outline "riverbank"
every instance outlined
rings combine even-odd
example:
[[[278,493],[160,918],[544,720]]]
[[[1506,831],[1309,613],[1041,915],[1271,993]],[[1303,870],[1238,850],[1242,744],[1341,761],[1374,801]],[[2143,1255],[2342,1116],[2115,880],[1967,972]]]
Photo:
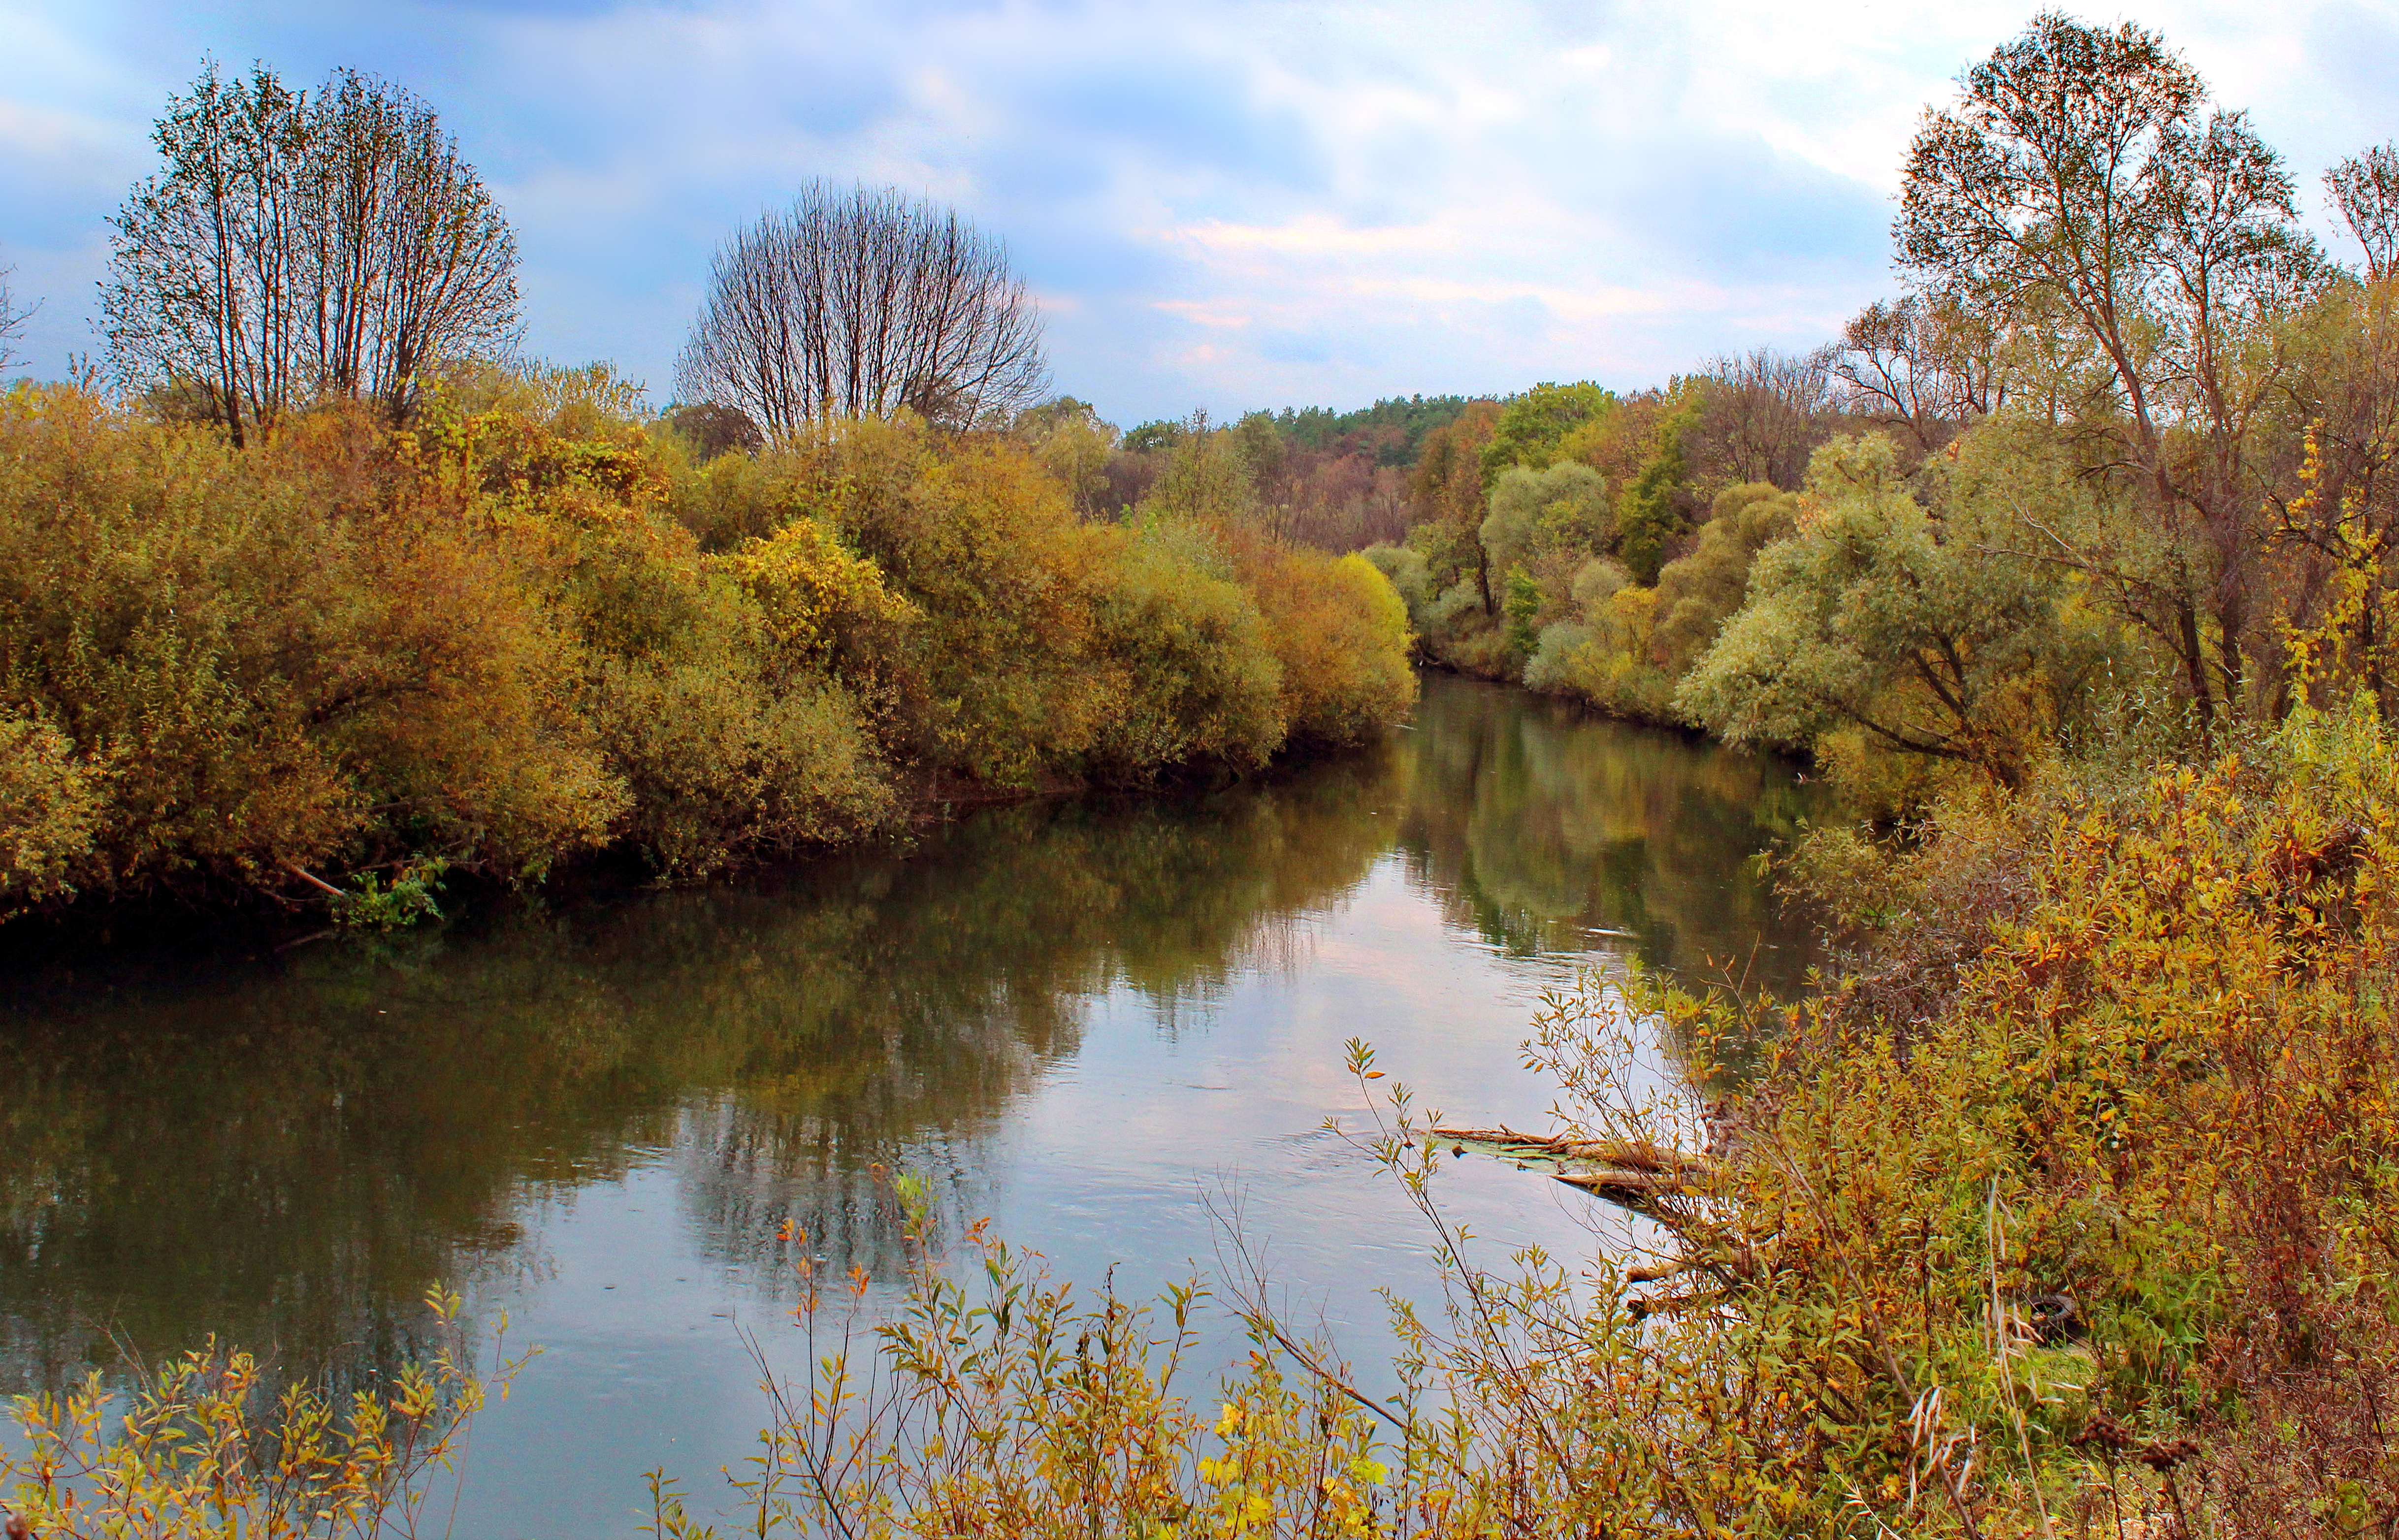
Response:
[[[422,911],[445,872],[528,886],[574,861],[615,852],[673,882],[767,855],[840,845],[903,826],[923,803],[1256,769],[1280,756],[1362,743],[1404,715],[1414,695],[1402,604],[1369,564],[1288,547],[1243,525],[1171,517],[1085,524],[1064,489],[1007,435],[942,436],[910,424],[850,423],[779,453],[702,457],[603,371],[463,375],[400,432],[343,407],[295,417],[250,449],[62,386],[16,387],[0,401],[0,914],[155,898],[204,909],[254,905],[392,922]]]

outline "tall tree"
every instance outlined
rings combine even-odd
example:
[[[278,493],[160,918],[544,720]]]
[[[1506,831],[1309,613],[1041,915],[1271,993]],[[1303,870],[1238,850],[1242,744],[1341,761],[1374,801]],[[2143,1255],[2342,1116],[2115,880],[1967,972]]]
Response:
[[[2276,337],[2281,321],[2323,285],[2325,264],[2297,224],[2292,180],[2239,113],[2207,112],[2203,82],[2157,34],[2129,22],[2108,31],[2048,13],[1968,74],[1956,108],[1928,112],[1910,150],[1897,229],[1901,258],[1932,297],[1980,314],[1995,327],[2061,343],[2034,395],[2067,403],[2076,425],[2094,434],[2094,467],[2129,472],[2138,540],[2074,545],[2050,530],[2030,531],[2044,558],[2080,568],[2175,655],[2203,723],[2242,699],[2255,560],[2262,546],[2260,480],[2248,458],[2250,429],[2288,366]]]
[[[1410,500],[1416,529],[1410,541],[1424,550],[1437,591],[1467,574],[1474,578],[1485,615],[1498,615],[1488,557],[1479,534],[1485,513],[1484,458],[1503,413],[1498,402],[1471,402],[1456,419],[1428,433],[1410,479]]]
[[[820,419],[913,412],[937,424],[965,427],[990,414],[1009,417],[1040,399],[1048,379],[1038,310],[1001,245],[950,210],[897,192],[817,182],[806,186],[788,209],[771,210],[730,238],[715,256],[710,292],[677,367],[677,391],[686,400],[711,400],[744,411],[772,438],[784,438]]]
[[[448,358],[500,349],[509,341],[518,308],[514,236],[503,215],[428,104],[388,85],[347,70],[336,72],[304,113],[307,175],[303,184],[311,236],[305,269],[311,329],[306,340],[313,380],[325,394],[377,399],[397,417],[405,413],[427,365]]]
[[[338,72],[312,101],[263,66],[228,82],[210,61],[188,94],[171,100],[153,133],[165,165],[137,186],[112,220],[112,261],[101,298],[112,369],[129,389],[175,388],[228,428],[237,445],[285,412],[325,397],[373,397],[399,415],[432,363],[500,348],[513,332],[518,308],[515,240],[495,202],[427,105],[400,88],[349,71]]]

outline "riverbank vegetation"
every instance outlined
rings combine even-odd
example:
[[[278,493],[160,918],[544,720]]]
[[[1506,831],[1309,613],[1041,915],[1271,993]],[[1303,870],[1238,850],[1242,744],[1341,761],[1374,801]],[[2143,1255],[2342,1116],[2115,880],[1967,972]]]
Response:
[[[397,86],[346,71],[301,92],[264,67],[227,78],[212,63],[156,124],[160,165],[114,219],[105,370],[0,396],[0,915],[129,898],[267,903],[383,925],[431,912],[444,874],[530,885],[563,862],[614,851],[668,880],[893,830],[953,804],[1042,789],[1251,773],[1284,750],[1356,745],[1402,717],[1414,696],[1403,606],[1371,563],[1290,542],[1244,505],[1183,500],[1099,520],[1077,501],[1068,412],[1010,417],[1046,378],[1037,312],[998,246],[945,211],[894,196],[817,188],[726,246],[684,371],[709,397],[658,416],[614,372],[507,362],[517,317],[514,236],[430,108]],[[851,304],[864,273],[882,274],[880,308]],[[804,340],[769,358],[753,344],[764,331]]]
[[[1183,1360],[1198,1291],[1143,1307],[1054,1282],[978,1228],[944,1236],[914,1177],[893,1180],[912,1291],[896,1317],[862,1322],[791,1232],[812,1373],[779,1387],[758,1462],[737,1482],[746,1533],[821,1535],[2364,1535],[2399,1528],[2398,1391],[2399,752],[2393,747],[2392,461],[2399,453],[2399,155],[2370,150],[2326,179],[2364,262],[2337,263],[2300,226],[2294,178],[2156,35],[2046,16],[1975,68],[1912,146],[1897,234],[1910,289],[1810,358],[1753,355],[1647,393],[1547,384],[1503,402],[1389,402],[1347,426],[1291,415],[1114,430],[1064,399],[977,432],[907,416],[772,436],[739,453],[624,413],[605,375],[460,375],[407,426],[320,410],[248,449],[55,388],[10,398],[7,503],[51,520],[7,551],[12,672],[52,692],[6,723],[20,902],[104,882],[309,880],[330,859],[413,881],[435,858],[525,877],[567,853],[624,841],[669,873],[885,824],[911,799],[1061,776],[1135,781],[1183,763],[1253,765],[1290,739],[1355,740],[1406,699],[1402,637],[1446,665],[1814,756],[1880,824],[1804,833],[1769,862],[1827,920],[1837,964],[1784,1002],[1697,978],[1583,981],[1544,1002],[1529,1057],[1559,1083],[1565,1176],[1633,1214],[1622,1241],[1585,1258],[1492,1257],[1443,1216],[1442,1170],[1478,1155],[1355,1046],[1360,1146],[1416,1200],[1445,1277],[1441,1299],[1391,1302],[1393,1396],[1366,1392],[1334,1344],[1285,1318],[1240,1248],[1213,1304],[1240,1314],[1255,1349],[1222,1384],[1191,1386]],[[1373,473],[1267,475],[1297,444]],[[654,1531],[705,1533],[661,1476]]]
[[[0,668],[10,695],[0,726],[0,900],[8,910],[141,893],[307,899],[362,873],[416,883],[436,864],[524,883],[581,854],[627,849],[664,876],[701,875],[744,855],[824,844],[890,828],[941,803],[1068,782],[1140,783],[1166,774],[1254,769],[1288,746],[1351,744],[1404,711],[1413,696],[1400,601],[1367,563],[1292,547],[1240,523],[1168,514],[1110,525],[1083,522],[1032,454],[1009,437],[950,437],[915,420],[849,420],[753,454],[702,459],[671,426],[643,418],[607,372],[486,372],[455,375],[397,430],[367,404],[289,415],[248,446],[66,386],[20,386],[0,401]]]

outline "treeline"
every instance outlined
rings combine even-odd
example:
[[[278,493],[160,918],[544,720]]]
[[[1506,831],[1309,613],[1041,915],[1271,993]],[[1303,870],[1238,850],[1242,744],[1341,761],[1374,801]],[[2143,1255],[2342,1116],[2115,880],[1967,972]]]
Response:
[[[1082,521],[1063,488],[1014,438],[942,433],[912,418],[842,421],[761,453],[704,455],[603,369],[524,375],[486,369],[456,371],[396,431],[369,402],[291,413],[242,450],[223,433],[65,386],[17,386],[0,407],[0,913],[121,894],[266,898],[402,918],[444,865],[523,883],[580,854],[621,848],[667,877],[700,875],[739,857],[847,840],[892,827],[930,804],[1048,785],[1251,770],[1289,746],[1351,744],[1403,714],[1413,696],[1402,605],[1372,566],[1286,545],[1241,520],[1157,509],[1129,523]]]
[[[1071,487],[1087,518],[1121,518],[1187,480],[1194,463],[1205,463],[1217,498],[1240,504],[1254,521],[1283,539],[1341,553],[1404,537],[1418,517],[1409,474],[1430,437],[1478,405],[1466,397],[1389,399],[1349,413],[1316,408],[1252,412],[1225,426],[1213,425],[1203,412],[1179,421],[1153,420],[1120,431],[1089,404],[1066,396],[1023,410],[1010,425]]]
[[[1243,505],[1293,539],[1365,554],[1404,596],[1421,655],[1445,666],[1575,697],[1608,712],[1813,753],[1869,808],[1915,805],[1960,772],[2013,785],[2059,743],[2137,730],[2161,748],[2202,749],[2236,726],[2365,690],[2389,713],[2399,667],[2392,463],[2399,449],[2399,364],[2392,262],[2399,248],[2399,148],[2368,149],[2324,178],[2348,255],[2326,251],[2299,222],[2300,185],[2241,113],[2213,106],[2201,79],[2153,34],[2048,18],[1972,73],[1959,104],[1931,117],[1911,152],[1895,234],[1905,292],[1867,307],[1821,350],[1719,358],[1654,389],[1543,384],[1503,400],[1392,401],[1345,418],[1317,410],[1145,426],[1117,439],[1089,415],[1051,435],[1088,512],[1152,501]]]

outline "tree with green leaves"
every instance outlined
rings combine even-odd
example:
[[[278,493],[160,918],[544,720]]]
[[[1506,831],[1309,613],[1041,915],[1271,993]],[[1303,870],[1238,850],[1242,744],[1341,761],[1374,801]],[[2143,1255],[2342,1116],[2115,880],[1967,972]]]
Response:
[[[1688,525],[1684,502],[1687,466],[1683,439],[1698,416],[1695,404],[1687,404],[1659,422],[1648,457],[1622,493],[1617,517],[1617,552],[1641,586],[1654,586],[1665,559],[1667,544]]]
[[[1492,402],[1472,402],[1455,420],[1429,433],[1410,480],[1411,510],[1416,523],[1409,542],[1425,554],[1436,592],[1445,590],[1463,576],[1474,581],[1484,616],[1497,617],[1498,608],[1487,555],[1481,543],[1480,531],[1485,513],[1483,452],[1491,439],[1503,412]]]
[[[2056,568],[1988,550],[1983,540],[1988,508],[1956,498],[1938,519],[1905,487],[1889,439],[1838,439],[1817,453],[1808,485],[1816,506],[1792,535],[1764,547],[1748,576],[1748,600],[1677,691],[1676,709],[1730,742],[1808,746],[1829,730],[1854,726],[1888,750],[1974,765],[2006,785],[2017,785],[2092,660],[2086,639],[2070,636],[2059,618],[2065,580]]]
[[[2044,376],[2019,385],[2021,399],[2048,401],[2087,441],[2087,463],[2123,482],[2125,520],[2085,544],[2029,526],[2014,537],[2028,555],[2073,569],[2173,655],[2203,723],[2245,698],[2263,495],[2253,433],[2290,365],[2281,326],[2324,287],[2328,268],[2297,222],[2293,181],[2242,113],[2208,110],[2204,82],[2159,35],[2133,23],[2094,29],[2051,11],[1969,72],[1957,105],[1928,113],[1910,148],[1896,233],[1902,260],[1927,294],[2020,338],[2019,363]]]
[[[1612,412],[1616,405],[1615,394],[1589,381],[1567,385],[1543,383],[1504,403],[1491,438],[1481,449],[1482,482],[1487,490],[1509,466],[1521,466],[1537,470],[1547,468],[1556,456],[1558,445],[1575,428]]]

